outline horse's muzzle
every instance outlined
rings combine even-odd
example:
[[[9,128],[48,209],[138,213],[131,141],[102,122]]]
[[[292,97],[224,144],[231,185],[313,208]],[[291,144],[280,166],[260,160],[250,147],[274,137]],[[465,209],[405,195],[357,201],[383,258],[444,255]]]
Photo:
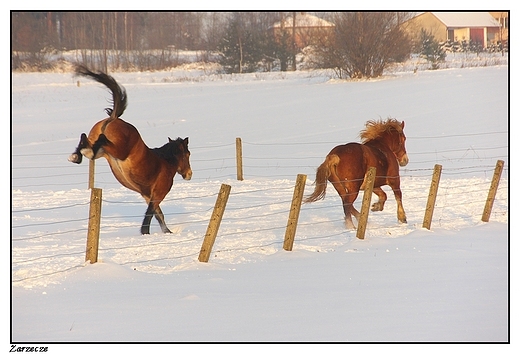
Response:
[[[408,164],[409,160],[407,154],[404,154],[398,161],[399,165],[402,167],[406,166]]]
[[[192,170],[190,169],[184,174],[182,174],[183,179],[186,180],[191,180],[192,176]]]

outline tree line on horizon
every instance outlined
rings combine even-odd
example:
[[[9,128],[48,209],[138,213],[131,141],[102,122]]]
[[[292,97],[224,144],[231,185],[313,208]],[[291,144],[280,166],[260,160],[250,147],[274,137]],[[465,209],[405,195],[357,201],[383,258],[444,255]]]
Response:
[[[308,33],[305,48],[296,44],[295,29],[289,26],[275,33],[272,25],[292,17],[295,24],[296,12],[11,12],[11,42],[12,70],[23,70],[29,68],[34,71],[50,69],[54,65],[48,58],[73,49],[79,53],[78,61],[104,71],[115,70],[162,70],[180,65],[178,51],[193,50],[201,54],[201,61],[217,61],[226,73],[238,73],[274,70],[287,71],[296,69],[297,55],[305,51],[313,68],[332,69],[339,78],[369,78],[381,76],[385,68],[390,64],[407,60],[413,52],[420,52],[421,43],[417,42],[404,25],[415,14],[408,12],[318,12],[308,13],[334,24],[333,29],[314,30]]]

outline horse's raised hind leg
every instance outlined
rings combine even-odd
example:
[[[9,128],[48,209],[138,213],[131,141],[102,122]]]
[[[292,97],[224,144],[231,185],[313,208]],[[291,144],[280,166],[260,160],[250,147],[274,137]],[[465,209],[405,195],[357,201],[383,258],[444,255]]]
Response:
[[[83,161],[82,160],[83,155],[82,150],[89,149],[91,149],[91,145],[87,138],[86,134],[82,133],[80,137],[80,141],[74,153],[71,154],[68,159],[69,161],[74,163],[79,164]]]
[[[374,211],[382,211],[384,207],[384,205],[387,199],[387,195],[386,194],[381,188],[382,187],[374,187],[373,189],[373,193],[375,193],[378,197],[378,201],[372,204],[372,206],[371,210]]]
[[[88,139],[86,133],[81,133],[80,141],[74,153],[69,156],[68,160],[74,163],[78,164],[82,162],[82,155],[90,159],[95,159],[101,156],[103,152],[103,147],[110,143],[104,134],[100,134],[96,142],[92,145]]]
[[[111,144],[105,134],[101,133],[93,145],[91,149],[91,151],[87,152],[92,155],[90,156],[89,156],[85,153],[84,153],[88,158],[95,159],[101,156],[103,152],[103,148],[108,145]]]
[[[160,207],[158,205],[154,212],[155,217],[159,223],[162,231],[164,233],[172,233],[167,226],[165,222],[164,215]]]

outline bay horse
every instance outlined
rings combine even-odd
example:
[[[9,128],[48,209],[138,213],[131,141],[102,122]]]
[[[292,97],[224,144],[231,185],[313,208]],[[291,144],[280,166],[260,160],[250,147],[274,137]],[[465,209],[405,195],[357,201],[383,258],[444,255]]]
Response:
[[[145,144],[136,128],[131,124],[120,118],[127,106],[127,96],[125,88],[120,86],[113,77],[102,72],[94,73],[84,66],[76,65],[74,74],[92,79],[104,85],[111,91],[113,107],[104,110],[110,116],[98,122],[91,128],[88,137],[85,133],[81,134],[80,141],[74,153],[70,154],[69,161],[78,164],[82,162],[82,155],[92,160],[105,157],[116,179],[124,186],[142,195],[148,205],[141,228],[141,234],[149,234],[151,220],[154,215],[157,220],[163,233],[171,233],[165,222],[163,213],[159,205],[169,192],[173,184],[173,178],[177,172],[186,180],[191,180],[192,172],[189,159],[188,138],[173,140],[169,138],[167,143],[161,147],[152,149]]]
[[[371,211],[382,211],[388,195],[380,188],[385,184],[392,188],[397,204],[397,217],[400,223],[407,223],[406,216],[402,203],[402,194],[400,186],[399,166],[406,166],[409,162],[405,146],[404,121],[402,123],[390,118],[385,121],[367,121],[365,129],[360,132],[362,143],[356,143],[352,142],[334,147],[326,157],[325,161],[319,166],[316,173],[315,186],[314,192],[303,201],[309,203],[325,198],[327,181],[331,182],[341,198],[344,210],[346,227],[350,229],[356,229],[352,220],[352,215],[359,221],[359,212],[353,204],[357,197],[360,190],[364,189],[365,177],[370,167],[376,167],[376,174],[373,191],[380,199],[372,205]]]

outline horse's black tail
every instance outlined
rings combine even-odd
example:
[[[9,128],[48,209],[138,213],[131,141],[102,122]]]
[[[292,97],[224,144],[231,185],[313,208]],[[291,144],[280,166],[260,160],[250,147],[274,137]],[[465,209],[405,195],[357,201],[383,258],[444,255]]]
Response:
[[[75,74],[81,76],[88,77],[106,86],[110,90],[112,94],[112,98],[113,108],[106,108],[105,111],[110,117],[109,120],[113,120],[121,116],[125,110],[127,106],[127,96],[126,91],[124,87],[120,86],[117,82],[113,77],[102,72],[95,73],[91,71],[86,67],[78,64],[75,68]]]

